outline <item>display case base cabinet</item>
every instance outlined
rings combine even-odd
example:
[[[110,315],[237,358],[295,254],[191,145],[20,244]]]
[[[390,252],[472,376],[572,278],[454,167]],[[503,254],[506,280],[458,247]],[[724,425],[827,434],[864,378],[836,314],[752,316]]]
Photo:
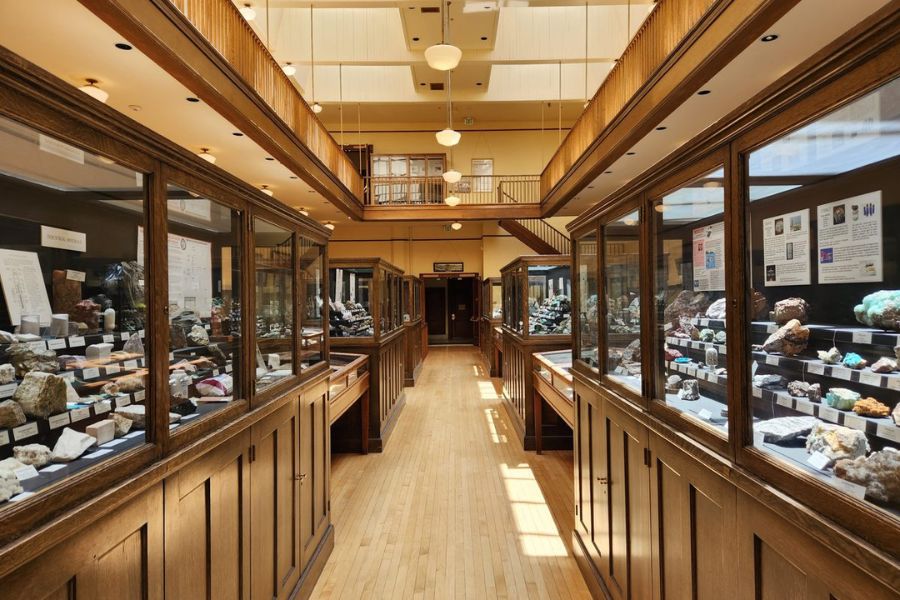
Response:
[[[532,353],[564,349],[570,347],[570,342],[551,341],[543,342],[530,341],[526,343],[504,330],[502,341],[503,377],[503,391],[504,403],[516,434],[525,450],[536,450],[534,409],[535,405],[535,391],[533,381],[533,373],[536,367]],[[542,438],[542,450],[572,450],[572,430],[555,411],[545,403],[539,403],[542,408],[541,416]]]
[[[482,317],[480,320],[480,326],[479,343],[483,361],[486,369],[490,377],[501,377],[501,369],[499,363],[499,358],[501,355],[501,348],[496,345],[495,338],[495,334],[494,330],[499,322]]]
[[[899,594],[796,525],[796,519],[780,515],[662,435],[648,429],[622,402],[575,381],[574,489],[576,509],[573,543],[574,556],[594,598],[714,599],[718,598],[792,600],[841,598],[897,598]]]
[[[405,375],[404,382],[404,387],[410,387],[414,386],[420,374],[424,358],[423,354],[422,341],[423,337],[422,330],[424,326],[422,320],[412,324],[405,324],[404,329],[406,341]]]

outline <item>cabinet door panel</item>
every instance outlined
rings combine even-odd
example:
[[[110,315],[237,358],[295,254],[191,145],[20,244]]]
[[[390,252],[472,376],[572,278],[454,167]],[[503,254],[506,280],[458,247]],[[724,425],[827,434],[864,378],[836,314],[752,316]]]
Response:
[[[314,452],[312,446],[314,417],[313,419],[314,402],[311,402],[309,396],[304,394],[300,402],[300,513],[301,517],[300,526],[301,566],[305,568],[309,556],[314,535],[313,508],[313,483],[305,481],[313,472],[313,456]]]
[[[574,447],[576,451],[575,463],[576,501],[578,505],[578,515],[579,525],[582,531],[591,535],[593,531],[592,481],[593,477],[591,443],[591,406],[579,393],[576,397],[576,426],[574,432]]]
[[[323,383],[306,391],[301,401],[300,434],[301,529],[302,564],[304,569],[312,557],[330,521],[329,501],[330,455],[330,431],[327,395],[327,383]]]

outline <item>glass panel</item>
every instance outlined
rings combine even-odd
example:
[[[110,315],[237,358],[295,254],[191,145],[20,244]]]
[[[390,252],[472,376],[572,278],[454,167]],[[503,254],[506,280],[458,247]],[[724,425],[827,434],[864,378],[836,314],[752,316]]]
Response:
[[[329,268],[331,302],[330,307],[330,337],[374,337],[374,325],[370,307],[370,297],[373,279],[373,268],[336,268]]]
[[[150,368],[145,355],[144,177],[140,173],[46,136],[24,125],[0,117],[0,331],[0,501],[25,498],[63,480],[85,468],[113,459],[145,442],[145,387]]]
[[[597,235],[594,231],[577,240],[576,254],[578,277],[580,313],[579,318],[579,334],[578,357],[589,366],[593,368],[599,368],[598,347],[598,278]]]
[[[900,155],[900,79],[895,81],[751,153],[747,165],[753,295],[750,328],[752,384],[751,400],[755,446],[791,465],[900,517],[900,495],[888,482],[900,445],[900,375],[896,368],[900,344],[900,230]]]
[[[726,270],[724,213],[725,191],[721,169],[681,186],[654,203],[657,255],[654,293],[657,300],[657,345],[654,350],[657,369],[654,396],[687,415],[711,426],[716,433],[727,437],[727,388],[725,362],[727,347],[725,328],[725,282]]]
[[[170,343],[170,411],[182,415],[182,423],[206,416],[227,405],[236,394],[240,395],[241,308],[240,304],[241,280],[240,212],[176,186],[168,186],[168,239]]]
[[[324,302],[322,291],[323,279],[325,246],[301,236],[300,240],[301,254],[300,258],[301,296],[300,300],[301,312],[301,347],[300,364],[301,370],[308,368],[324,360],[324,324],[323,320]]]
[[[254,236],[256,271],[256,390],[259,391],[293,374],[293,337],[294,317],[292,232],[259,218],[254,218]]]
[[[569,265],[528,265],[528,293],[529,335],[571,335],[571,281]]]
[[[444,162],[443,158],[428,158],[427,165],[428,172],[428,176],[433,177],[439,177],[443,174],[444,170]]]
[[[411,313],[412,309],[412,280],[404,278],[403,281],[403,322],[406,323],[411,321],[413,317]]]
[[[490,286],[491,299],[490,318],[499,320],[502,316],[502,288],[500,280],[492,280]]]
[[[640,306],[639,211],[635,211],[607,224],[602,227],[603,251],[603,271],[605,295],[607,306],[607,331],[606,335],[607,353],[606,372],[609,378],[624,385],[637,393],[641,392]]]
[[[395,157],[390,157],[390,175],[395,176],[406,176],[408,173],[407,169],[408,167],[408,158],[405,156],[399,156]]]

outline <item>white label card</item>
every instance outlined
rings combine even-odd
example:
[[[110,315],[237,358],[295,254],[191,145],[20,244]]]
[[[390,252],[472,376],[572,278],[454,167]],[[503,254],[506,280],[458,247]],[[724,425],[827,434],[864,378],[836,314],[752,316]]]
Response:
[[[88,368],[83,370],[82,375],[85,380],[91,379],[95,379],[100,376],[100,372],[98,368]]]
[[[10,442],[9,433],[6,431],[0,431],[0,446],[9,444]]]
[[[866,431],[868,422],[863,418],[855,414],[847,413],[844,417],[844,426],[862,431]]]
[[[86,273],[82,271],[72,270],[66,270],[66,279],[79,282],[85,282],[86,278]]]
[[[144,390],[140,390],[135,392],[134,391],[133,397],[135,402],[140,402],[144,400],[145,398],[145,392]]]
[[[103,444],[102,443],[102,447],[107,448],[109,448],[117,446],[121,444],[125,443],[126,440],[123,438],[118,438],[120,439],[115,439],[110,441]]]
[[[33,465],[30,465],[17,469],[14,472],[16,476],[19,481],[23,481],[34,478],[39,476],[39,473]]]
[[[812,374],[823,375],[824,373],[824,365],[815,363],[808,363],[807,368],[808,372]]]
[[[40,473],[52,473],[63,469],[67,466],[64,464],[53,464],[45,467],[41,469]]]
[[[82,336],[74,336],[69,338],[69,348],[85,347],[85,338]]]
[[[772,323],[768,324],[766,328],[766,332],[770,334],[775,332],[778,328],[776,324]]]
[[[865,331],[854,331],[852,335],[852,339],[853,343],[858,344],[872,344],[872,333]]]
[[[69,415],[72,421],[73,422],[83,420],[90,417],[90,408],[84,407],[82,408],[77,408],[70,411]]]
[[[4,398],[12,396],[17,388],[18,384],[16,383],[11,383],[0,386],[0,398]]]
[[[46,247],[55,248],[80,252],[86,252],[86,234],[84,233],[41,225],[41,246]]]
[[[108,334],[102,336],[103,343],[114,343],[115,339],[114,335]]]
[[[763,432],[754,430],[753,435],[753,442],[754,446],[760,447],[764,444],[765,436]]]
[[[860,374],[860,382],[864,384],[876,386],[880,387],[882,378],[881,374],[869,372],[864,372]]]
[[[795,407],[798,411],[808,415],[814,415],[814,409],[813,405],[808,402],[804,401],[798,400]]]
[[[834,423],[838,423],[840,414],[837,410],[831,407],[826,406],[822,405],[819,412],[819,417],[827,421]]]
[[[106,365],[105,370],[107,375],[112,375],[116,374],[120,372],[120,367],[116,365]]]
[[[81,458],[88,459],[95,459],[104,456],[113,452],[113,450],[109,449],[101,449],[89,454],[85,455]]]
[[[831,373],[832,377],[846,380],[850,380],[851,372],[849,369],[842,367],[832,367]]]
[[[757,398],[761,398],[762,396],[762,392],[761,388],[755,387],[753,387],[752,390],[753,396]]]
[[[707,409],[701,409],[698,413],[698,417],[701,419],[705,421],[709,421],[712,417],[712,413]]]
[[[94,407],[95,413],[100,414],[108,412],[111,410],[111,401],[102,401],[95,404]]]
[[[778,366],[779,364],[779,357],[772,355],[767,355],[765,361],[767,365]]]
[[[129,369],[136,369],[138,368],[138,364],[136,360],[128,360],[123,363],[124,368]]]
[[[70,416],[68,412],[50,416],[48,420],[49,425],[50,429],[57,429],[66,425],[70,424]]]
[[[38,434],[38,426],[36,422],[32,422],[15,428],[12,431],[14,440],[18,441]]]
[[[781,394],[777,394],[776,401],[778,405],[790,408],[794,407],[793,406],[793,400],[791,397]]]
[[[900,427],[890,423],[879,423],[877,427],[877,436],[886,439],[899,443],[900,443]]]
[[[116,397],[116,403],[117,407],[123,407],[127,406],[131,404],[131,400],[130,396],[124,396],[120,397]]]
[[[47,340],[47,347],[52,350],[60,350],[66,348],[66,341],[63,337],[58,339]]]
[[[900,391],[900,378],[896,377],[889,377],[887,387],[890,389]]]
[[[807,463],[814,468],[818,470],[823,470],[830,464],[830,460],[827,456],[820,452],[815,452],[807,459]]]

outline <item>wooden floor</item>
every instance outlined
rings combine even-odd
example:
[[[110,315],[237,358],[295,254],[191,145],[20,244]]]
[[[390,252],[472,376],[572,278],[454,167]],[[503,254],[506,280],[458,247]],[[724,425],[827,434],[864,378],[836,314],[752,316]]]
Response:
[[[406,389],[407,403],[384,454],[334,456],[332,486],[332,516],[336,531],[336,545],[313,594],[313,598],[351,599],[368,598],[538,598],[545,599],[590,598],[570,550],[573,515],[572,452],[552,452],[540,456],[522,450],[491,380],[485,376],[477,350],[470,347],[436,347],[431,349],[416,387]]]

